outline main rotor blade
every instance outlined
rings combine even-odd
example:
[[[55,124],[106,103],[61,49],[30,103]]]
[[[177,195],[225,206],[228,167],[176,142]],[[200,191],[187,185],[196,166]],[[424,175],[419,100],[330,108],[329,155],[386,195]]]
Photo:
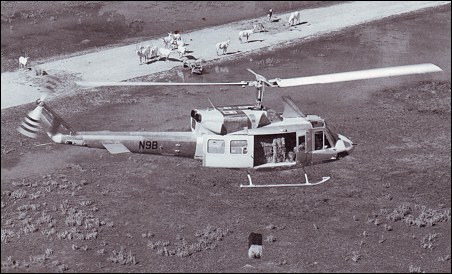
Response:
[[[224,83],[195,83],[173,82],[75,82],[79,85],[85,87],[89,87],[112,86],[246,86],[251,82],[245,81],[240,82]]]
[[[273,84],[268,81],[265,77],[261,75],[256,73],[250,69],[248,68],[246,69],[256,77],[256,81],[261,81],[265,83],[269,86],[274,86]]]
[[[269,81],[280,87],[286,87],[307,85],[314,84],[321,84],[366,79],[397,76],[413,74],[418,74],[443,71],[442,69],[433,64],[428,63],[426,64],[421,64],[401,66],[382,68],[336,73],[313,76],[284,79],[273,79]]]

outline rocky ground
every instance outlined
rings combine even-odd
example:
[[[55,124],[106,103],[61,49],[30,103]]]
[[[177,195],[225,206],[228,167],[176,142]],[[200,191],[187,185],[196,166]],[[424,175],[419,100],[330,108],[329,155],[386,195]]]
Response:
[[[304,112],[318,114],[326,119],[332,129],[350,138],[359,145],[351,156],[335,163],[307,168],[310,177],[332,176],[331,181],[312,188],[240,190],[237,185],[246,182],[246,172],[204,168],[196,160],[143,155],[110,155],[107,151],[54,145],[43,135],[34,140],[23,137],[14,130],[33,104],[2,110],[1,248],[2,272],[32,271],[61,272],[196,272],[451,272],[450,171],[451,165],[450,6],[360,26],[319,39],[307,41],[276,51],[262,51],[240,60],[227,61],[207,66],[205,75],[197,76],[178,68],[168,74],[153,76],[151,80],[230,81],[243,80],[248,66],[271,78],[310,75],[393,65],[433,62],[445,70],[442,74],[383,79],[270,91],[266,93],[265,104],[281,112],[280,93],[291,96]],[[81,130],[126,130],[179,131],[188,130],[188,116],[191,109],[209,107],[209,98],[215,105],[253,102],[254,90],[226,88],[182,88],[112,89],[106,88],[52,100],[51,105],[73,128]],[[255,183],[295,182],[303,176],[300,170],[252,173]],[[247,257],[247,239],[250,232],[263,233],[264,248],[262,260],[252,260]]]

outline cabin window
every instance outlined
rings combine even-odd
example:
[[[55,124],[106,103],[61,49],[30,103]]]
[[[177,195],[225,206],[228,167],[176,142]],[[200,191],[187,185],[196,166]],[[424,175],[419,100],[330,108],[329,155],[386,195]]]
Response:
[[[225,141],[223,140],[211,139],[209,140],[208,141],[207,152],[210,153],[220,154],[224,154],[225,152]]]
[[[233,154],[247,154],[247,141],[245,140],[232,140],[230,143],[230,153]]]

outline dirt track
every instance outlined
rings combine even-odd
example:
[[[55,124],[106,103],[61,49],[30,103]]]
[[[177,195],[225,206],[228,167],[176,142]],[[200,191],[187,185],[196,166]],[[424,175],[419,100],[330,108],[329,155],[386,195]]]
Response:
[[[282,19],[278,22],[269,23],[266,17],[243,21],[182,34],[187,45],[190,57],[210,61],[219,59],[214,45],[231,38],[228,54],[219,58],[242,58],[247,53],[269,47],[282,46],[286,43],[314,37],[364,23],[424,8],[439,6],[449,2],[390,2],[383,5],[378,2],[355,2],[314,9],[305,9],[300,11],[300,24],[293,27],[287,26],[287,19],[291,13],[273,15]],[[173,53],[169,62],[158,61],[147,65],[140,65],[135,52],[136,44],[115,48],[64,59],[38,65],[52,75],[56,75],[64,81],[72,81],[76,79],[84,81],[119,81],[126,80],[168,70],[175,67],[181,66],[180,58],[176,52]],[[2,109],[23,103],[32,102],[39,98],[39,91],[41,84],[28,85],[33,81],[28,74],[23,75],[23,71],[11,73],[2,73]],[[240,43],[237,38],[239,30],[251,29],[254,22],[262,22],[268,31],[253,34],[248,43]],[[162,46],[162,42],[158,40],[143,41],[144,45],[155,45]]]
[[[256,68],[268,78],[315,74],[398,64],[433,62],[445,70],[444,74],[416,76],[287,89],[282,94],[291,96],[304,112],[320,114],[335,131],[350,137],[358,146],[353,155],[335,163],[312,167],[307,170],[313,178],[332,175],[332,181],[318,187],[303,189],[270,189],[259,191],[238,190],[238,184],[246,180],[246,172],[203,168],[195,160],[143,155],[110,155],[106,151],[54,145],[34,146],[49,142],[45,136],[32,140],[21,136],[14,130],[25,114],[33,108],[32,104],[2,110],[2,272],[24,271],[161,272],[209,272],[451,272],[450,171],[451,165],[450,66],[450,6],[356,27],[340,33],[289,46],[282,50],[258,52],[245,58],[206,66],[206,74],[199,77],[177,68],[161,78],[165,81],[213,81],[242,79],[246,67]],[[239,104],[253,100],[253,90],[194,88],[139,88],[135,89],[104,89],[56,99],[50,103],[74,128],[81,130],[137,130],[174,131],[187,130],[189,109],[209,106],[208,98],[215,104]],[[302,175],[298,170],[251,174],[258,183],[294,182]],[[247,259],[247,238],[250,231],[264,234],[264,257],[260,260]],[[281,111],[280,90],[273,90],[266,93],[265,105]],[[433,221],[433,226],[421,223],[427,220]]]

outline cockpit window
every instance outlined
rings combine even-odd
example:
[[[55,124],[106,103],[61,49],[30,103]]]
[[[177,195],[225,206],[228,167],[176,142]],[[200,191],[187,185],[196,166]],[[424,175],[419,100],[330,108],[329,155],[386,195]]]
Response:
[[[326,135],[324,133],[324,149],[329,148],[331,148],[331,145]]]
[[[338,134],[331,130],[326,124],[325,122],[325,126],[328,131],[329,134],[332,139],[333,143],[336,144],[339,139],[339,138]]]
[[[315,142],[315,147],[314,145],[315,150],[320,150],[324,149],[331,148],[331,145],[327,137],[324,133],[323,131],[319,131],[315,132],[314,140]]]
[[[321,150],[323,147],[323,132],[319,131],[317,132],[315,132],[315,150]]]

